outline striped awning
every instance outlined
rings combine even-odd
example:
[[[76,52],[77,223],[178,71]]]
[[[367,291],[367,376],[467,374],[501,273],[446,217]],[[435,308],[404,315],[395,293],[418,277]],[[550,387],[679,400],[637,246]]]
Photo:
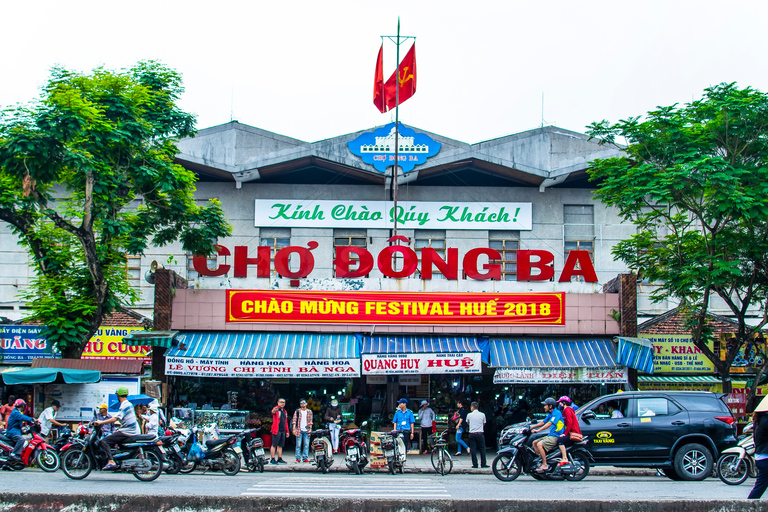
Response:
[[[132,346],[153,346],[169,348],[172,346],[174,339],[178,334],[179,331],[134,331],[123,337],[123,343]]]
[[[487,338],[467,337],[429,337],[407,336],[365,336],[357,334],[361,341],[361,354],[368,354],[451,353],[483,353],[483,362],[488,362],[488,350],[489,342]]]
[[[360,358],[359,342],[354,335],[308,334],[302,333],[222,332],[184,332],[175,337],[180,344],[171,348],[165,353],[166,357],[210,358],[229,359],[279,359],[328,358]]]
[[[654,370],[653,355],[653,346],[651,341],[645,338],[625,337],[617,337],[618,343],[618,352],[617,361],[621,364],[652,375]]]
[[[572,368],[595,367],[615,367],[619,365],[616,359],[616,349],[612,341],[608,339],[573,339],[553,340],[533,339],[514,340],[490,339],[490,366],[500,368]]]
[[[672,383],[687,384],[691,383],[710,384],[717,384],[722,383],[720,379],[710,375],[700,376],[662,376],[638,375],[638,383]]]

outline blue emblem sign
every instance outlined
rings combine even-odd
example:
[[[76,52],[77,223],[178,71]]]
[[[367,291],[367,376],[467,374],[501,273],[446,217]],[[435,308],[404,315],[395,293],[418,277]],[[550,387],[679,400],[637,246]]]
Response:
[[[387,168],[395,164],[395,123],[391,123],[381,128],[377,129],[372,133],[365,133],[347,144],[353,154],[360,156],[365,163],[373,165],[376,170],[385,173]],[[437,154],[441,148],[441,144],[432,140],[427,134],[419,133],[399,123],[398,146],[398,166],[406,173],[413,170],[414,166],[426,163],[427,159]]]

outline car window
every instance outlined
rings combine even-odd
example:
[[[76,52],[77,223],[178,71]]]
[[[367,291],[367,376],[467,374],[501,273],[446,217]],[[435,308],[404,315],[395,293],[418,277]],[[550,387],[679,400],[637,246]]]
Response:
[[[672,415],[679,411],[679,409],[665,398],[639,398],[637,401],[637,416],[641,417],[662,416]]]
[[[730,411],[723,401],[715,395],[687,394],[680,393],[673,396],[674,399],[680,403],[683,407],[689,411],[714,412],[726,414],[730,414]]]
[[[629,402],[626,398],[621,400],[610,400],[601,402],[588,409],[594,412],[597,420],[614,418],[614,419],[627,417],[628,403]]]

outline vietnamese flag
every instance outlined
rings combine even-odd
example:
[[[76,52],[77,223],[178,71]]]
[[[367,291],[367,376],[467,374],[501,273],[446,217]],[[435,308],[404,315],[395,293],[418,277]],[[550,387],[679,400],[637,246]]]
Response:
[[[385,99],[383,76],[383,42],[378,54],[376,65],[373,96],[373,102],[382,114],[388,110]]]
[[[397,71],[389,78],[384,86],[385,95],[388,109],[395,109],[397,100],[401,104],[414,95],[416,91],[416,69],[415,42],[399,65],[399,69],[400,77],[397,81]],[[399,82],[399,98],[396,98],[396,82]]]

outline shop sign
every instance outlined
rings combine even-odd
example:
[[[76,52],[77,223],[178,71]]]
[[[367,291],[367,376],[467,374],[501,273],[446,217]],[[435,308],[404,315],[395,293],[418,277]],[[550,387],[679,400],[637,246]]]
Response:
[[[356,359],[249,359],[216,359],[173,357],[166,357],[166,374],[170,375],[204,377],[241,378],[343,378],[360,376],[360,361]]]
[[[579,368],[547,368],[534,367],[530,368],[500,368],[495,371],[493,380],[494,384],[569,384],[573,383],[622,384],[628,382],[628,372],[626,367],[601,367],[595,368],[591,367]]]
[[[348,143],[348,147],[351,153],[362,158],[363,162],[373,166],[378,172],[387,173],[387,167],[395,165],[395,123],[390,123],[371,132],[364,133]],[[428,158],[437,154],[441,147],[441,143],[435,141],[423,133],[418,133],[398,122],[397,139],[398,165],[404,173],[411,171],[417,165],[424,164]]]
[[[644,335],[643,337],[651,341],[653,346],[654,374],[663,373],[701,373],[710,374],[714,372],[714,364],[692,343],[690,335]],[[714,348],[711,340],[708,348]]]
[[[768,347],[763,337],[759,337],[742,343],[736,356],[731,364],[731,373],[753,373],[763,366],[765,361],[763,355],[768,352]],[[721,347],[733,342],[734,335],[721,335]],[[720,353],[721,360],[724,360],[727,354],[727,350],[721,350]]]
[[[365,377],[367,385],[381,385],[386,384],[387,380],[386,375],[368,375]]]
[[[82,354],[82,359],[99,359],[116,360],[142,358],[145,364],[151,364],[151,346],[130,346],[122,343],[123,337],[134,331],[139,331],[146,330],[142,327],[112,327],[106,326],[99,328],[95,335],[87,343]]]
[[[60,358],[61,354],[55,349],[48,344],[46,339],[40,334],[45,327],[39,326],[0,325],[0,361],[7,363],[30,363],[36,358]]]
[[[421,385],[421,375],[400,375],[398,378],[399,385],[404,386],[417,386]]]
[[[233,278],[247,278],[249,273],[249,266],[256,265],[256,278],[270,278],[274,259],[274,271],[284,278],[297,279],[307,277],[313,272],[315,263],[312,252],[320,245],[315,241],[309,241],[306,246],[288,246],[277,251],[272,259],[273,248],[269,246],[259,246],[254,257],[249,256],[249,248],[245,246],[235,246],[233,264],[218,264],[215,269],[208,268],[208,258],[203,256],[193,256],[193,267],[200,275],[212,277],[228,275],[231,269]],[[419,253],[406,245],[390,245],[380,251],[375,262],[379,271],[386,276],[398,279],[407,278],[418,272],[421,279],[428,280],[432,279],[433,268],[437,268],[446,280],[460,279],[458,248],[446,248],[444,257],[433,248],[418,248]],[[549,281],[555,278],[554,254],[544,250],[518,250],[516,281]],[[496,249],[479,247],[468,250],[461,259],[463,274],[474,280],[500,280],[502,263],[489,263],[503,259]],[[364,278],[374,267],[374,257],[365,247],[335,247],[335,278]],[[581,276],[585,282],[598,282],[589,251],[575,250],[569,252],[557,282],[570,282],[572,277]],[[216,244],[214,248],[219,256],[231,256],[229,248]],[[394,236],[387,241],[394,242],[411,243],[405,236]],[[291,270],[291,258],[298,262],[298,269]],[[398,270],[392,260],[399,260],[400,265]]]
[[[362,364],[363,374],[385,374],[394,375],[417,374],[453,374],[480,373],[482,369],[480,353],[413,353],[411,354],[362,354]],[[403,384],[402,379],[399,384]]]
[[[396,209],[392,201],[358,201],[336,200],[256,199],[255,204],[255,227],[337,228],[390,229],[396,224],[399,229],[504,230],[532,230],[532,203],[491,202],[411,201],[399,201]]]
[[[227,291],[226,322],[251,322],[328,324],[489,324],[564,325],[565,296],[563,292],[517,294],[497,293],[380,292],[346,292],[290,290],[231,290]]]

